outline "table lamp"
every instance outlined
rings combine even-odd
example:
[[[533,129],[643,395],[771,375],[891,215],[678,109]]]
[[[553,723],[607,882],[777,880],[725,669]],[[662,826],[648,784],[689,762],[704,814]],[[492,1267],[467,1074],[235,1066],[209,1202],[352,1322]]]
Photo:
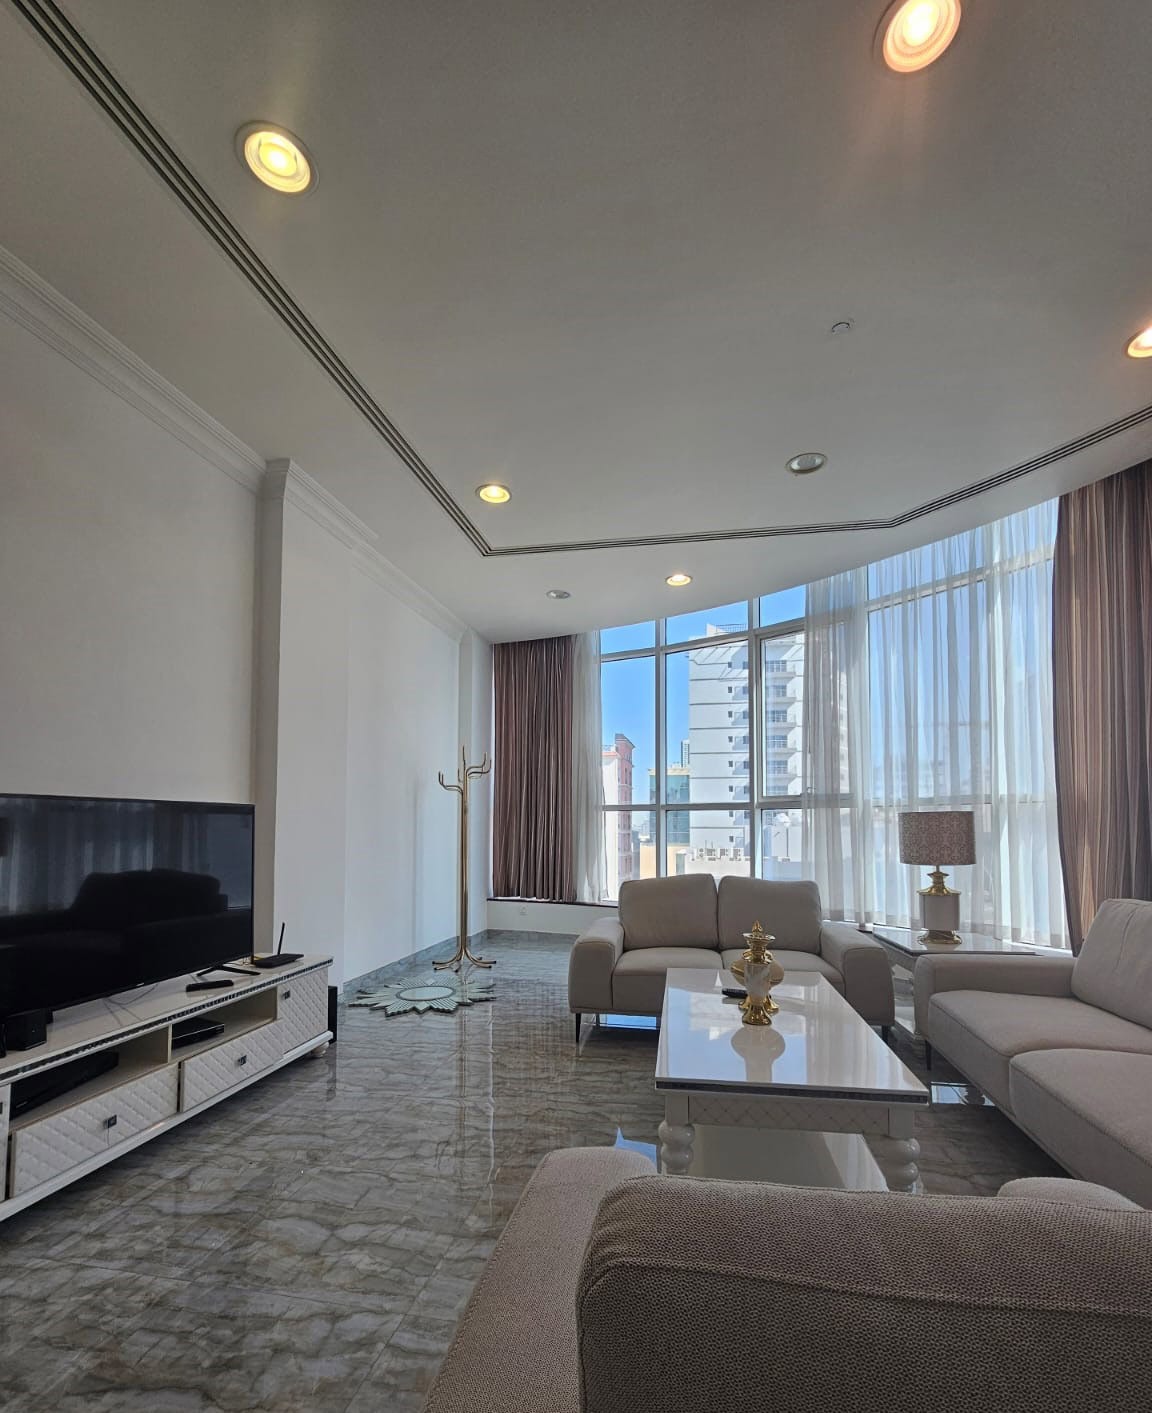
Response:
[[[920,890],[923,930],[919,940],[923,942],[957,943],[962,940],[958,932],[960,913],[959,892],[946,887],[944,880],[948,875],[941,870],[940,864],[969,865],[975,863],[974,818],[972,811],[920,811],[899,814],[900,858],[903,863],[931,865],[930,886]]]

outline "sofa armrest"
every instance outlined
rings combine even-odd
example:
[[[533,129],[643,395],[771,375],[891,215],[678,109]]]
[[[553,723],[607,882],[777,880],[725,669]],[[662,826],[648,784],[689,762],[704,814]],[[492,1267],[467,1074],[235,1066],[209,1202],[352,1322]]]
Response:
[[[836,921],[823,921],[820,933],[820,955],[843,976],[845,997],[868,1024],[886,1026],[892,1024],[895,1017],[893,982],[890,962],[884,948],[874,939],[859,931],[855,925]]]
[[[575,1292],[583,1255],[601,1199],[617,1185],[654,1172],[650,1159],[634,1151],[603,1147],[564,1150],[547,1155],[534,1173],[506,1225],[466,1307],[453,1340],[424,1405],[423,1413],[512,1413],[579,1413]],[[382,1410],[396,1406],[384,1390],[373,1405]]]
[[[1001,1186],[997,1195],[1002,1198],[1052,1202],[1108,1210],[1143,1210],[1138,1204],[1109,1188],[1098,1184],[1069,1178],[1045,1176],[1014,1179]]]
[[[601,1203],[576,1293],[583,1413],[615,1413],[622,1409],[659,1409],[661,1413],[822,1413],[826,1410],[1016,1410],[1042,1404],[1048,1390],[1058,1389],[1061,1407],[1133,1413],[1147,1408],[1147,1361],[1152,1355],[1152,1261],[1148,1260],[1152,1215],[1030,1201],[838,1191],[658,1175],[619,1187]]]
[[[1065,957],[1000,954],[947,956],[934,954],[921,957],[916,961],[914,976],[915,1022],[918,1033],[927,1037],[928,1012],[932,996],[939,992],[958,990],[1044,996],[1071,997],[1071,981],[1074,957]]]
[[[577,940],[570,955],[569,974],[569,1010],[576,1013],[593,1013],[612,1010],[612,974],[623,952],[624,931],[618,917],[612,916],[593,923]]]

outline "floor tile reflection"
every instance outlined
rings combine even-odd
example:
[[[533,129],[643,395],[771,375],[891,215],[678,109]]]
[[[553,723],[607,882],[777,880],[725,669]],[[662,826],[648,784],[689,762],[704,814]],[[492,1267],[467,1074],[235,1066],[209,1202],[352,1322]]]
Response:
[[[417,1410],[495,1240],[538,1160],[558,1146],[654,1144],[662,1107],[652,1088],[656,1034],[588,1028],[577,1051],[564,988],[570,938],[495,936],[483,945],[496,962],[497,999],[455,1014],[393,1017],[356,1009],[342,1011],[340,1041],[320,1060],[303,1060],[0,1227],[0,1409],[7,1413],[197,1410],[352,1413],[370,1409]],[[941,1076],[946,1089],[919,1124],[922,1174],[928,1191],[987,1194],[1011,1177],[1057,1169],[1002,1116]],[[909,1045],[904,1058],[919,1069],[921,1056]]]

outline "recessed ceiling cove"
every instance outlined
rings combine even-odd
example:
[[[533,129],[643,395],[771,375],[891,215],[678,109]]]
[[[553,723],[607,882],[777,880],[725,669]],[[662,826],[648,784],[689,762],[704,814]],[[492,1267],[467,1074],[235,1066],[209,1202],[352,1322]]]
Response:
[[[0,240],[264,456],[290,455],[381,534],[380,547],[417,578],[434,562],[445,601],[498,636],[543,625],[527,608],[558,580],[547,559],[580,551],[611,567],[615,593],[581,584],[580,614],[659,612],[650,550],[681,543],[716,547],[684,597],[714,602],[820,574],[987,519],[1128,464],[1152,448],[1149,365],[1123,355],[1151,300],[1142,231],[1152,185],[1134,104],[1152,49],[1139,0],[1115,0],[1115,26],[1083,45],[1080,5],[1064,0],[965,6],[962,44],[907,82],[875,63],[875,31],[887,4],[840,7],[674,4],[659,13],[593,0],[571,12],[544,12],[526,0],[378,5],[366,0],[198,0],[9,0],[8,9],[108,135],[81,134],[84,170],[57,163],[48,192],[42,154],[58,141],[63,108],[14,43],[1,114],[14,139],[0,161],[7,199]],[[323,178],[304,201],[261,188],[235,158],[235,133],[258,118],[299,137]],[[816,477],[781,472],[798,447],[818,447],[829,461]],[[511,499],[495,511],[476,500],[483,484],[507,486]],[[486,566],[479,579],[459,567],[460,535]],[[832,333],[851,311],[851,337]]]

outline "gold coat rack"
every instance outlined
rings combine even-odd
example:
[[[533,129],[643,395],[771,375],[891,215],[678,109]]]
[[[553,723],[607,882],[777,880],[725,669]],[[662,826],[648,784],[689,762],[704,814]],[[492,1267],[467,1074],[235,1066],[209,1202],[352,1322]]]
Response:
[[[458,795],[460,800],[458,836],[459,845],[458,884],[458,934],[456,950],[452,958],[433,963],[436,970],[451,969],[459,971],[463,962],[467,961],[478,967],[489,968],[496,964],[491,960],[486,960],[472,954],[469,948],[469,892],[468,888],[469,866],[469,788],[472,781],[489,773],[493,767],[486,751],[479,765],[468,765],[464,747],[462,749],[456,784],[449,783],[441,771],[438,776],[441,787]]]

